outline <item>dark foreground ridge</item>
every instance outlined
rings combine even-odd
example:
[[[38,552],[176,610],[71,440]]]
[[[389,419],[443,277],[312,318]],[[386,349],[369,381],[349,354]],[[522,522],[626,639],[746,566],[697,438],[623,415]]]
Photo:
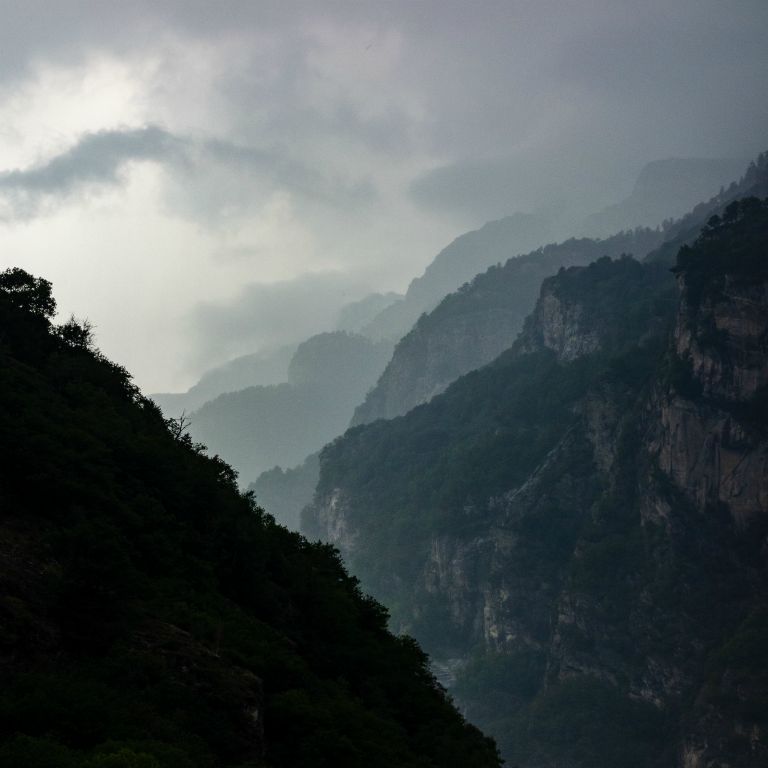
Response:
[[[234,472],[218,458],[208,458],[176,422],[165,422],[158,408],[138,391],[125,371],[93,350],[87,325],[72,321],[57,327],[50,323],[55,307],[49,284],[15,269],[0,274],[0,715],[0,766],[11,768],[199,768],[262,766],[498,767],[495,745],[461,719],[428,670],[426,657],[412,640],[389,634],[385,609],[362,594],[331,547],[310,543],[281,527],[236,488]]]

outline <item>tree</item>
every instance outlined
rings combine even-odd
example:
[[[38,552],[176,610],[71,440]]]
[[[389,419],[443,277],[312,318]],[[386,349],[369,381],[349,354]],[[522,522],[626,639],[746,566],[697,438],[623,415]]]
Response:
[[[0,291],[6,294],[15,305],[33,314],[49,319],[56,313],[56,303],[52,293],[52,286],[50,282],[42,278],[36,278],[21,268],[13,267],[0,272]]]
[[[79,321],[72,315],[67,322],[61,325],[56,328],[56,334],[69,346],[78,349],[85,349],[92,350],[94,345],[93,332],[93,324],[87,319]]]

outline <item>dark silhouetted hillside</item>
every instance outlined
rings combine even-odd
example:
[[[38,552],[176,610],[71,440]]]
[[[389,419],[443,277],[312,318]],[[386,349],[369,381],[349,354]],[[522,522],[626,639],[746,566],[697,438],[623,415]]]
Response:
[[[388,634],[384,608],[362,594],[330,547],[310,543],[281,527],[236,488],[234,472],[221,459],[207,457],[175,421],[166,422],[155,404],[141,395],[126,372],[92,349],[88,326],[72,322],[53,327],[50,285],[17,270],[0,274],[0,548],[0,765],[6,768],[209,768],[358,766],[432,768],[499,765],[493,745],[462,720],[428,672],[426,658],[413,641]]]

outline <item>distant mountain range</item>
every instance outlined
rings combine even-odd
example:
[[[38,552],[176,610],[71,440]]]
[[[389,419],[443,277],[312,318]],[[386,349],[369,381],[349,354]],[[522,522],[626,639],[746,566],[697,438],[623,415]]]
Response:
[[[699,202],[714,197],[721,188],[728,185],[742,174],[747,162],[743,159],[670,158],[649,163],[643,168],[636,181],[631,194],[624,200],[588,217],[583,226],[583,232],[588,235],[604,237],[616,232],[641,226],[657,227],[667,220],[679,218]]]
[[[397,344],[392,358],[375,386],[356,410],[352,422],[352,426],[383,418],[394,418],[429,400],[461,375],[487,364],[512,345],[534,305],[543,280],[563,267],[587,264],[605,255],[615,258],[627,253],[642,257],[661,243],[662,235],[658,230],[643,229],[620,234],[604,240],[582,238],[544,247],[525,255],[513,258],[480,274],[457,291],[446,296],[433,311],[420,317],[411,331]]]
[[[206,372],[196,384],[185,393],[152,393],[152,398],[168,415],[177,417],[183,412],[189,412],[224,393],[235,392],[258,384],[264,386],[280,384],[287,381],[289,363],[296,351],[296,345],[288,345],[274,350],[264,351],[238,357]]]
[[[223,456],[238,472],[244,485],[257,478],[260,473],[276,465],[294,466],[342,432],[350,421],[355,403],[359,403],[381,373],[391,356],[392,344],[386,340],[374,341],[360,335],[337,331],[316,335],[299,345],[289,362],[286,382],[267,386],[254,386],[219,395],[188,414],[190,435],[208,447],[211,452]]]
[[[337,327],[373,339],[399,343],[380,380],[362,378],[356,386],[316,389],[306,380],[300,389],[288,381],[288,365],[295,348],[287,347],[271,352],[245,356],[209,372],[187,393],[153,395],[168,415],[193,414],[192,433],[234,463],[246,483],[274,464],[298,468],[289,474],[308,492],[311,463],[301,472],[297,464],[346,428],[342,414],[355,412],[352,424],[403,413],[441,391],[457,377],[492,360],[511,344],[537,297],[541,281],[562,266],[584,264],[606,253],[616,257],[625,251],[639,257],[666,241],[673,257],[683,239],[692,238],[709,210],[736,192],[733,188],[677,223],[650,215],[647,200],[675,198],[675,212],[688,201],[707,197],[713,184],[732,166],[731,161],[668,160],[650,164],[641,174],[632,197],[619,206],[632,222],[666,220],[666,229],[640,229],[600,240],[581,238],[541,247],[556,229],[547,215],[516,214],[460,236],[439,253],[421,276],[412,281],[405,296],[375,293],[342,309]],[[285,521],[297,521],[296,500],[303,497],[291,492],[289,479],[273,473],[265,485],[254,484],[260,495],[265,493]],[[333,364],[344,368],[342,352]],[[354,357],[359,346],[351,344],[349,353]],[[371,353],[377,360],[383,346]],[[323,376],[319,367],[313,375]]]

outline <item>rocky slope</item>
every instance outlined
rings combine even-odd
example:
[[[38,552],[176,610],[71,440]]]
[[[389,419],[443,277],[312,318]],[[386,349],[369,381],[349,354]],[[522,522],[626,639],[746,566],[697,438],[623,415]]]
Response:
[[[675,288],[663,264],[603,260],[586,268],[571,268],[545,281],[538,304],[517,344],[492,364],[459,379],[445,393],[402,417],[355,428],[321,453],[321,478],[313,504],[304,514],[307,533],[334,542],[362,581],[390,606],[396,626],[410,630],[436,656],[466,714],[496,736],[508,760],[525,768],[632,766],[763,766],[768,760],[768,655],[768,391],[768,203],[753,199],[729,206],[720,219],[714,217],[694,245],[678,252]]]
[[[363,594],[329,547],[311,544],[279,526],[236,487],[234,471],[219,459],[207,457],[174,422],[166,422],[155,404],[139,393],[126,372],[93,349],[88,328],[72,321],[58,327],[49,322],[55,308],[49,283],[18,270],[0,272],[0,397],[4,405],[0,412],[0,765],[4,768],[294,768],[323,766],[432,768],[499,765],[493,744],[462,720],[429,674],[424,655],[413,641],[388,634],[384,609]]]
[[[356,410],[351,425],[363,424],[379,418],[393,418],[430,399],[463,374],[485,365],[511,346],[535,303],[542,281],[562,267],[584,265],[605,255],[615,258],[626,252],[642,257],[660,244],[661,233],[652,229],[620,234],[605,240],[573,239],[557,245],[549,245],[526,255],[510,259],[502,266],[496,266],[477,276],[457,292],[446,296],[430,314],[422,316],[413,328],[396,346],[392,359],[363,403]]]

